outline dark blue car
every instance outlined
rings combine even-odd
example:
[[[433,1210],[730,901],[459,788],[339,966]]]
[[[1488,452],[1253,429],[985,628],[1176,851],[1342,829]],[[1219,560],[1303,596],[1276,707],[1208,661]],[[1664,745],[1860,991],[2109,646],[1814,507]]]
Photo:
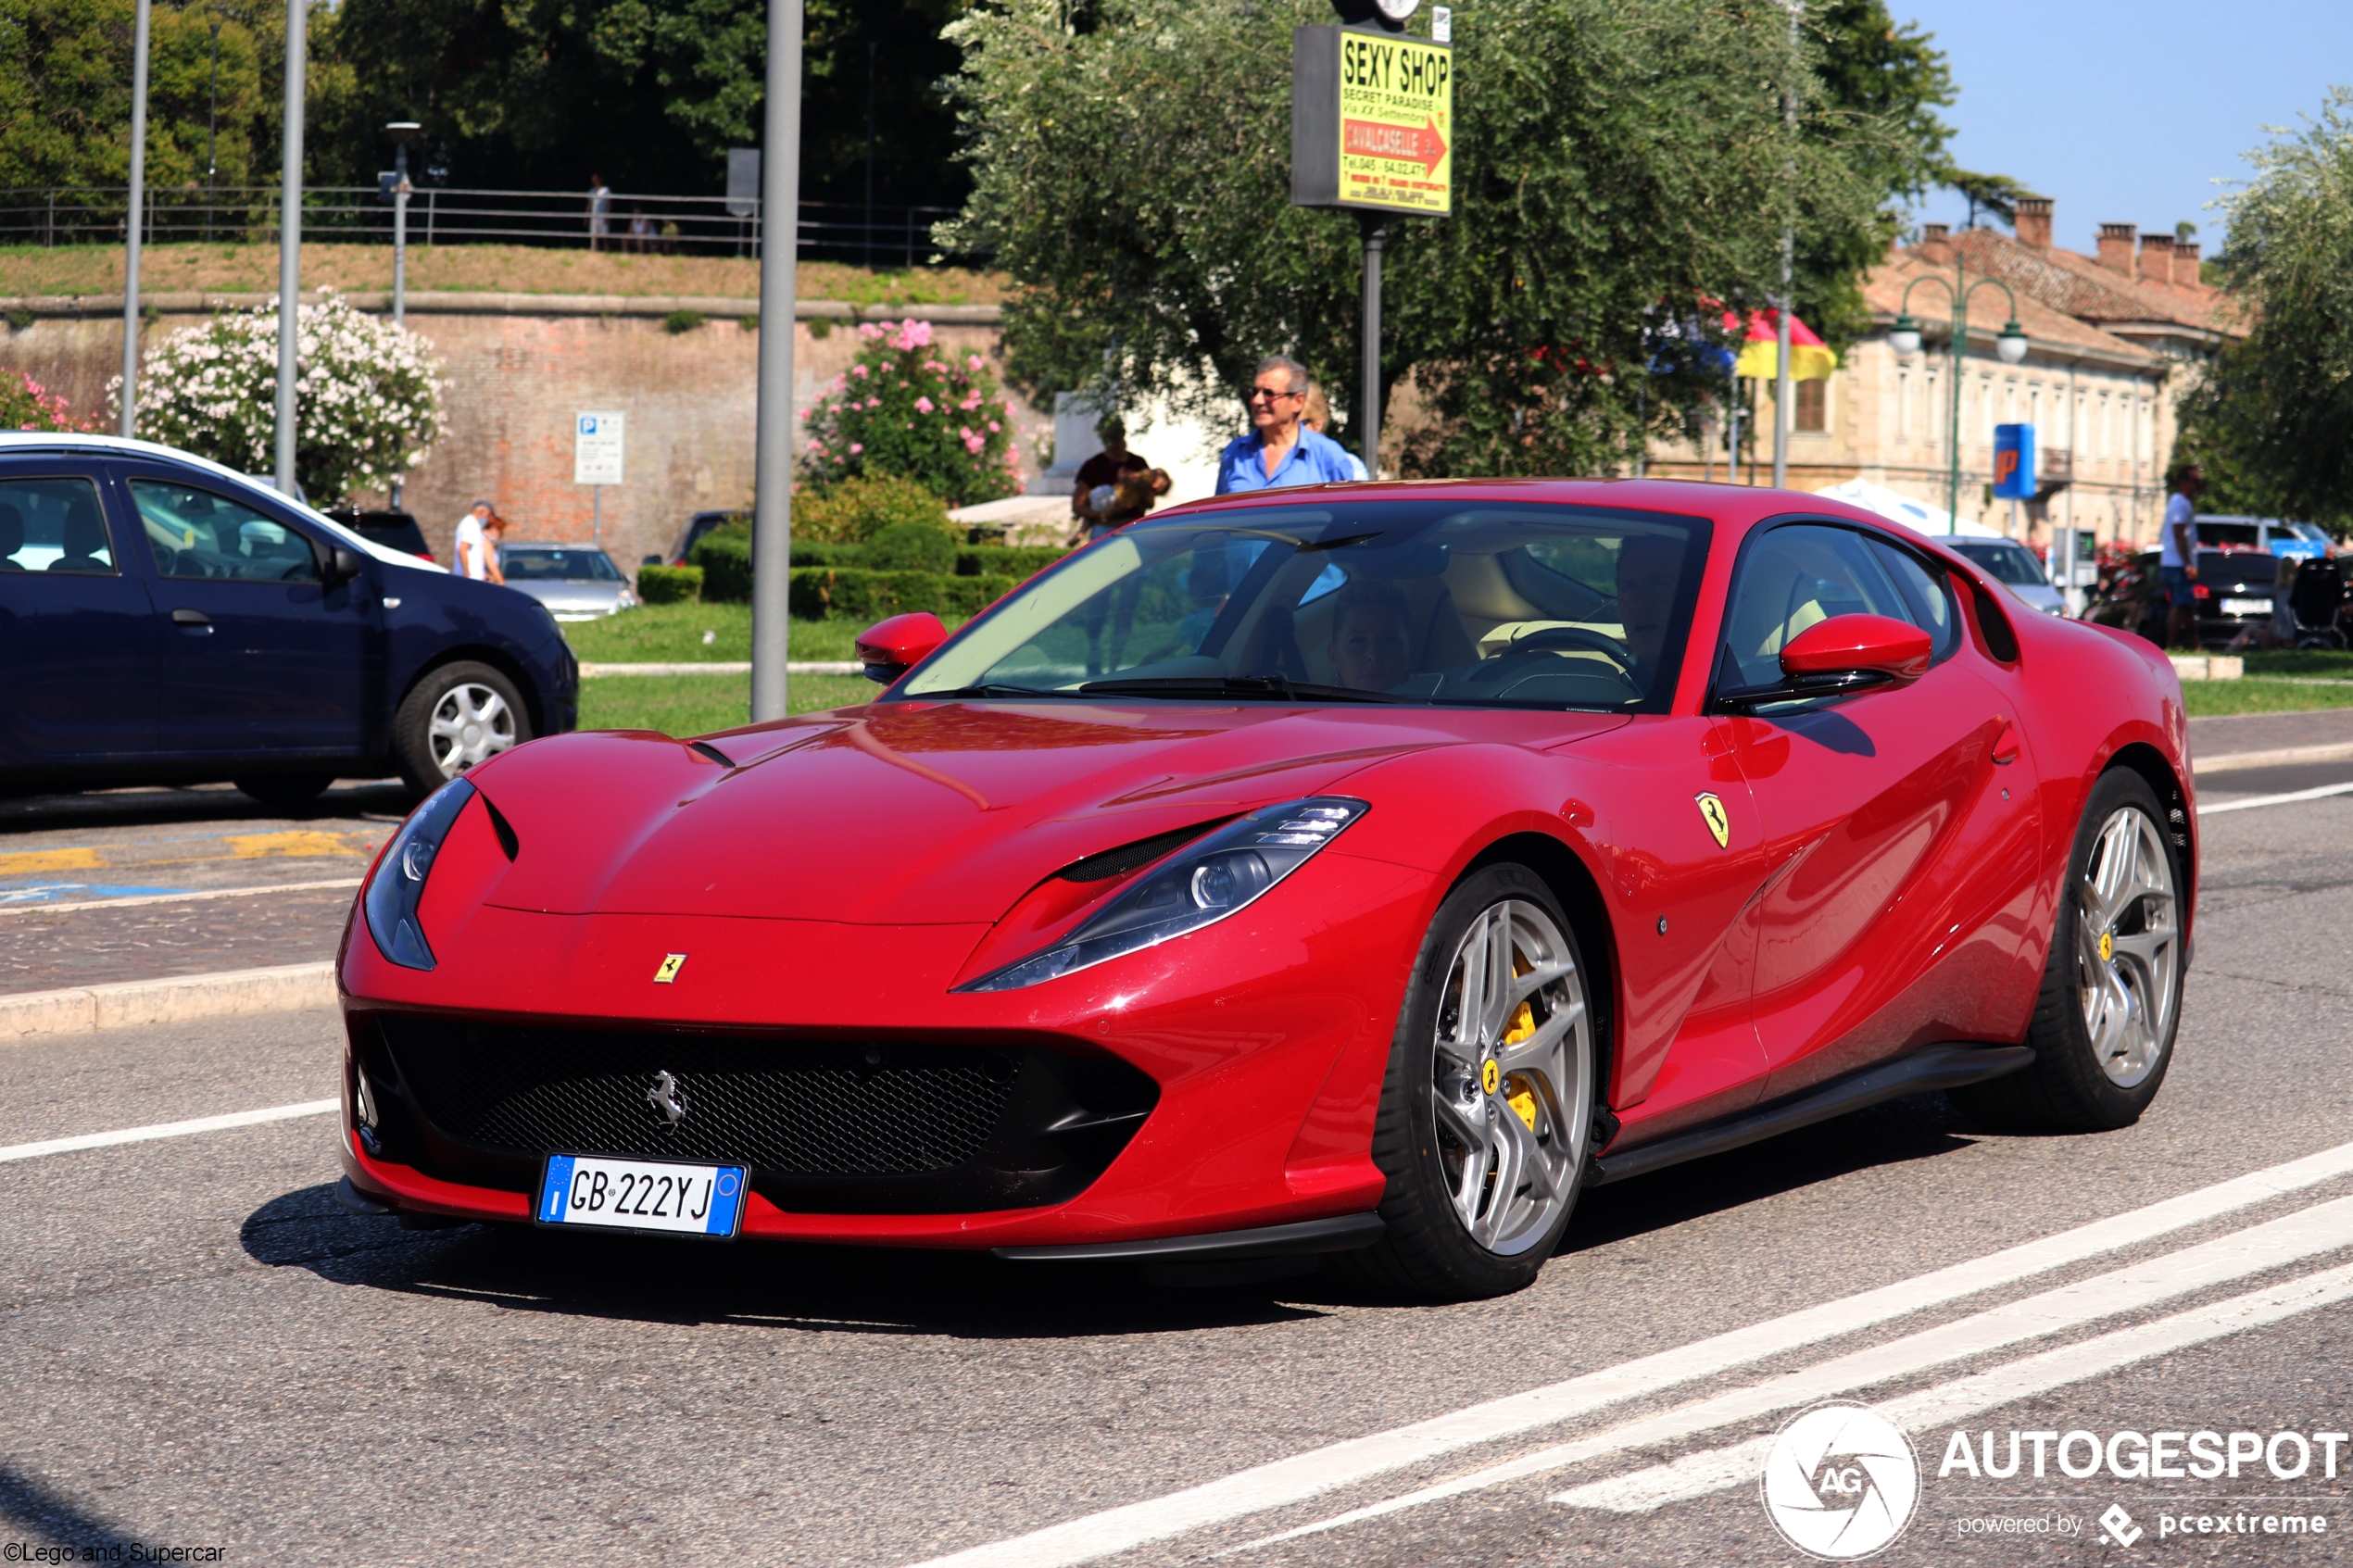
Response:
[[[8,432],[0,435],[0,787],[230,781],[258,799],[288,806],[312,798],[336,778],[399,774],[418,792],[429,790],[497,751],[576,724],[577,665],[547,609],[520,591],[454,576],[429,562],[375,543],[220,465],[144,442]]]

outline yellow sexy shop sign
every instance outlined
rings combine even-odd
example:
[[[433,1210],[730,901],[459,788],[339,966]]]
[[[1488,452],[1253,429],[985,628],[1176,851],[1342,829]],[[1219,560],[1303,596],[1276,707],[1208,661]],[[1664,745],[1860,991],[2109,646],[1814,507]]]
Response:
[[[1292,129],[1293,203],[1442,216],[1451,212],[1452,140],[1452,48],[1399,34],[1337,27],[1302,27],[1294,30]]]

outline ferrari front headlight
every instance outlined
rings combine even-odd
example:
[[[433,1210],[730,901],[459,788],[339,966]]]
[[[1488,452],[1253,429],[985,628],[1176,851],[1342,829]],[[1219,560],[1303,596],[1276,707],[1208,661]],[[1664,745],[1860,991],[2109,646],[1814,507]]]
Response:
[[[1365,802],[1349,797],[1314,797],[1268,808],[1242,816],[1177,851],[1051,947],[956,988],[964,992],[1003,991],[1036,985],[1202,928],[1244,909],[1290,874],[1369,809]]]
[[[437,789],[408,818],[388,847],[361,898],[370,933],[382,955],[396,964],[418,970],[433,970],[437,964],[418,919],[418,909],[434,859],[460,812],[476,793],[473,784],[460,777]]]

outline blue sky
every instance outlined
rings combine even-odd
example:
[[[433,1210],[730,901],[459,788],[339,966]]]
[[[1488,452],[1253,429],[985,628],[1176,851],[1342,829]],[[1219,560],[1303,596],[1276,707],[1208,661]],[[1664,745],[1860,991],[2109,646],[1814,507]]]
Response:
[[[1950,62],[1959,97],[1944,116],[1957,129],[1951,151],[1960,168],[2010,175],[2055,201],[2055,242],[2088,253],[2100,221],[2133,221],[2145,232],[2194,221],[2208,257],[2220,251],[2226,226],[2221,213],[2205,207],[2221,192],[2214,181],[2246,176],[2245,152],[2266,140],[2263,126],[2298,126],[2298,115],[2316,112],[2331,84],[2353,85],[2353,0],[2239,0],[2238,5],[2183,0],[1890,0],[1890,12],[1931,31]],[[1962,222],[1967,205],[1951,192],[1936,192],[1915,209],[1922,220]]]

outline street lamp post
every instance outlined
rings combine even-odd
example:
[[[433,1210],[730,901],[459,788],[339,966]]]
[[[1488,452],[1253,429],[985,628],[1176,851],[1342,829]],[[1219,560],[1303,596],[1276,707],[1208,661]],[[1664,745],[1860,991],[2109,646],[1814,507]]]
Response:
[[[207,190],[205,237],[208,244],[213,237],[215,187],[217,173],[218,67],[222,19],[218,17],[210,23],[211,45],[210,84],[208,130]]]
[[[1948,281],[1934,272],[1913,280],[1899,302],[1899,314],[1889,333],[1890,345],[1900,358],[1908,359],[1919,353],[1922,344],[1921,324],[1908,313],[1910,292],[1923,282],[1934,282],[1944,288],[1952,306],[1949,348],[1952,399],[1948,429],[1948,533],[1957,533],[1960,464],[1959,454],[1962,382],[1967,346],[1968,303],[1974,291],[1989,284],[1999,288],[2009,301],[2010,315],[1996,339],[1996,355],[2004,364],[2016,365],[2024,360],[2030,343],[2018,320],[2015,294],[1998,279],[1983,276],[1972,283],[1966,280],[1966,260],[1956,246],[1955,279]]]
[[[140,278],[144,212],[145,145],[149,70],[150,0],[139,0],[135,9],[133,77],[126,238],[126,270],[120,420],[120,433],[127,439],[135,434],[139,339]]]
[[[392,316],[396,327],[405,328],[406,214],[412,188],[408,174],[408,149],[409,141],[422,126],[416,121],[389,122],[384,129],[396,142],[396,161],[394,188],[394,260]],[[389,488],[390,509],[396,511],[402,509],[403,485],[401,477],[396,472]]]

